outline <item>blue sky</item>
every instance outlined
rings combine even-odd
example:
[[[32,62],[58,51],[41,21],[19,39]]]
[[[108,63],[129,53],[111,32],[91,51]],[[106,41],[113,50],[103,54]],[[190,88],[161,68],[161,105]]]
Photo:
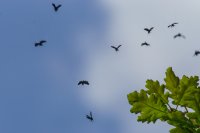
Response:
[[[199,57],[193,57],[194,50],[200,50],[199,41],[200,28],[199,27],[200,19],[197,17],[200,12],[199,8],[200,2],[196,0],[189,1],[185,0],[170,0],[166,1],[156,0],[148,1],[150,0],[69,0],[65,1],[61,0],[54,1],[46,0],[20,0],[16,1],[6,0],[2,0],[0,7],[0,37],[1,41],[0,50],[0,103],[1,107],[0,114],[0,132],[7,133],[42,133],[46,132],[51,133],[79,132],[86,133],[90,132],[97,133],[129,133],[136,132],[140,133],[149,132],[160,132],[167,133],[171,127],[164,123],[159,122],[156,124],[143,124],[137,122],[137,116],[129,112],[130,108],[126,96],[130,92],[144,88],[145,82],[148,78],[162,81],[166,68],[172,66],[177,75],[200,75],[199,68],[200,64]],[[84,116],[92,110],[95,119],[93,123],[89,122]],[[34,47],[34,43],[42,39],[47,40],[47,44],[42,47]],[[78,81],[84,79],[90,81],[90,86],[77,86]],[[179,32],[183,33],[187,38],[174,40],[173,35]],[[54,3],[63,5],[56,14],[51,5],[51,4]],[[143,28],[153,26],[155,27],[151,35],[147,35]],[[119,52],[117,53],[110,48],[110,45],[117,45],[122,44]],[[171,30],[166,27],[173,22],[179,22],[179,25]],[[141,47],[140,44],[147,40],[151,45],[149,48]]]

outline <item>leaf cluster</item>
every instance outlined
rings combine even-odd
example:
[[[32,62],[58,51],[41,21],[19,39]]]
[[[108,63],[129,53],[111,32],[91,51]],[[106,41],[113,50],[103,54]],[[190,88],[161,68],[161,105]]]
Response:
[[[145,122],[149,123],[151,122],[155,123],[158,119],[165,122],[175,127],[169,131],[172,133],[200,133],[200,88],[198,83],[199,79],[198,76],[194,76],[188,77],[184,75],[180,78],[176,76],[171,67],[166,70],[166,76],[164,79],[165,83],[161,84],[156,79],[156,81],[149,79],[147,80],[145,85],[146,89],[141,89],[140,92],[135,91],[127,95],[129,103],[132,106],[130,112],[132,113],[139,114],[137,120],[140,122]]]

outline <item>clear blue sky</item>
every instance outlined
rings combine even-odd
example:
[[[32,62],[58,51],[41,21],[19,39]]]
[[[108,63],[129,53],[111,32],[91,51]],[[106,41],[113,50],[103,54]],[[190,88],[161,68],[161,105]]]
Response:
[[[165,71],[168,66],[172,66],[179,76],[184,74],[191,75],[200,75],[199,68],[200,64],[199,57],[193,57],[194,51],[199,49],[200,19],[198,19],[200,2],[196,0],[189,1],[185,0],[170,0],[166,1],[154,0],[126,0],[58,0],[54,1],[46,0],[20,0],[16,1],[6,0],[1,0],[0,11],[0,107],[0,132],[5,133],[86,133],[129,133],[136,132],[140,133],[149,132],[160,132],[167,133],[170,128],[167,124],[160,123],[156,124],[143,124],[137,122],[137,116],[129,112],[130,107],[127,100],[126,95],[132,91],[144,88],[145,80],[149,78],[162,81]],[[34,47],[34,43],[42,39],[48,40],[44,47]],[[179,32],[183,33],[187,37],[184,39],[173,40],[173,35]],[[89,111],[93,111],[94,119],[93,124],[84,117]],[[77,84],[79,80],[89,80],[90,86],[79,87]],[[143,28],[153,26],[156,28],[151,35],[147,35]],[[117,53],[110,48],[110,45],[117,45],[122,44],[121,50]],[[58,12],[54,12],[52,3],[63,5]],[[167,26],[174,22],[180,22],[174,29],[168,29]],[[151,47],[147,48],[139,46],[144,41],[151,43]]]

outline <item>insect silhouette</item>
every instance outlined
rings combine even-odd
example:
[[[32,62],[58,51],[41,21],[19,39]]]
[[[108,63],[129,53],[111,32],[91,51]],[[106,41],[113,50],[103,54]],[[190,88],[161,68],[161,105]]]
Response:
[[[146,42],[145,42],[140,45],[142,46],[150,46],[150,44]]]
[[[110,47],[114,49],[115,49],[116,52],[120,50],[118,49],[123,45],[118,45],[117,47],[113,46]]]
[[[89,85],[89,82],[85,80],[81,80],[83,81],[79,81],[78,84],[79,85]]]
[[[181,37],[185,39],[186,38],[183,34],[179,33],[175,35],[174,34],[174,39],[178,37]]]
[[[143,29],[148,32],[149,35],[151,32],[154,28],[154,27],[149,28],[151,29],[145,28]]]
[[[198,56],[200,53],[200,51],[196,50],[194,54],[194,56]]]
[[[86,115],[86,118],[92,122],[94,120],[92,114],[92,113],[91,111],[89,115]]]
[[[60,4],[56,6],[53,2],[52,5],[54,7],[54,11],[57,12],[58,10],[62,5]]]
[[[175,23],[170,24],[168,27],[168,28],[172,28],[173,27],[177,24],[179,24],[175,22]]]
[[[35,47],[39,46],[43,46],[43,44],[47,42],[46,40],[42,40],[39,42],[35,43]]]

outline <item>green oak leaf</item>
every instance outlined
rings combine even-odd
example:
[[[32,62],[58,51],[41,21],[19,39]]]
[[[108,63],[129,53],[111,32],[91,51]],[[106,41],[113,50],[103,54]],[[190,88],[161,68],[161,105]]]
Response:
[[[168,113],[168,118],[169,118],[167,122],[171,125],[172,125],[176,127],[181,127],[183,129],[188,129],[192,127],[193,128],[195,128],[192,122],[193,121],[191,121],[185,117],[185,113],[180,111],[174,111],[170,113]]]
[[[143,89],[139,92],[135,91],[127,95],[129,103],[132,106],[130,112],[137,114],[139,113],[138,117],[138,121],[150,123],[151,122],[155,123],[158,119],[162,121],[166,121],[169,124],[174,126],[175,128],[171,129],[169,133],[200,133],[200,93],[199,80],[198,76],[194,76],[188,77],[183,75],[181,79],[175,75],[175,74],[170,66],[166,72],[166,77],[164,78],[165,84],[161,84],[156,79],[156,81],[149,79],[146,82],[146,90]]]
[[[166,90],[167,88],[170,92],[170,97],[172,98],[176,98],[177,96],[177,95],[179,88],[179,79],[175,74],[172,69],[172,67],[169,67],[166,72],[166,74],[165,72],[166,76],[164,80],[166,84]]]
[[[143,90],[141,90],[140,93],[136,92],[136,91],[132,93],[128,94],[128,98],[129,102],[132,106],[131,111],[133,113],[140,113],[140,116],[138,116],[138,121],[150,123],[148,122],[154,122],[154,124],[157,119],[165,119],[165,118],[167,115],[168,108],[167,107],[163,101],[158,97],[154,94],[152,94],[148,96],[147,92]]]
[[[170,133],[193,133],[182,128],[177,127],[172,129],[171,128]]]
[[[198,113],[194,112],[190,112],[186,113],[186,115],[193,124],[195,126],[197,127],[195,128],[198,128],[200,124],[200,115]]]
[[[168,102],[169,92],[165,92],[165,85],[164,84],[160,85],[160,83],[158,81],[148,80],[147,79],[145,87],[148,89],[147,92],[149,95],[151,94],[155,94],[158,98],[159,97],[166,105],[169,101]]]
[[[199,78],[196,76],[192,77],[192,75],[189,79],[188,77],[184,75],[180,81],[180,83],[179,88],[180,88],[177,94],[177,98],[173,100],[176,105],[186,106],[190,108],[191,108],[199,113],[200,116],[200,90],[198,86],[198,82]]]

